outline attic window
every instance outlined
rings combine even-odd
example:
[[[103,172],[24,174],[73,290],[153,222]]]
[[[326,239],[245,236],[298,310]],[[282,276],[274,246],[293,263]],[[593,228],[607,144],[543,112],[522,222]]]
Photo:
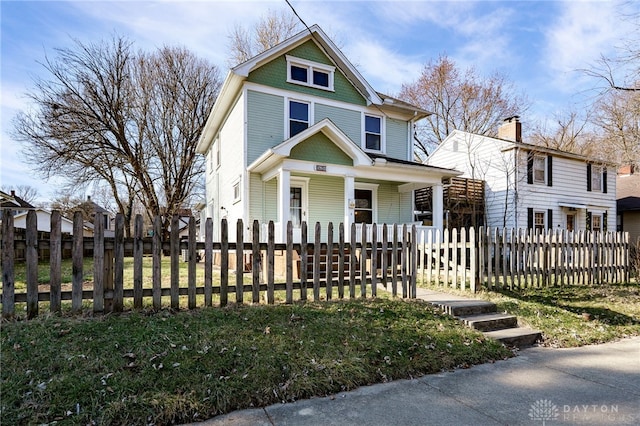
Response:
[[[287,56],[287,82],[316,88],[320,89],[333,91],[334,75],[335,67],[298,58]]]

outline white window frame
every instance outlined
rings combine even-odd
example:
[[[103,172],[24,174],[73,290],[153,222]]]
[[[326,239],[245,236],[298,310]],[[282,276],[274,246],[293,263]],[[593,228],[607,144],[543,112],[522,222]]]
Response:
[[[221,146],[220,137],[217,137],[214,143],[215,145],[215,154],[216,170],[220,167],[221,163],[220,158],[221,160]]]
[[[533,180],[534,184],[546,184],[547,180],[547,157],[544,155],[534,155],[533,164],[533,171],[532,169],[533,176]],[[536,171],[542,171],[543,179],[541,180],[537,178]],[[542,167],[541,169],[538,167],[541,163]]]
[[[537,228],[541,231],[545,231],[547,228],[547,212],[543,210],[534,210],[533,213],[533,226],[534,232]],[[537,226],[539,225],[536,219],[540,216],[538,215],[542,215],[542,227],[540,228]]]
[[[291,115],[290,106],[291,102],[295,102],[308,105],[308,117],[307,128],[311,127],[313,120],[313,103],[309,101],[302,100],[297,98],[287,98],[285,106],[286,110],[285,115],[286,121],[285,119],[285,123],[286,139],[292,137],[290,129]]]
[[[380,153],[382,154],[386,153],[386,140],[385,136],[386,132],[386,126],[385,121],[383,116],[378,115],[364,112],[361,118],[361,132],[362,136],[361,145],[362,149],[368,152]],[[366,117],[374,117],[380,119],[380,150],[368,149],[366,145]]]
[[[334,80],[335,68],[336,67],[287,55],[286,54],[287,66],[287,82],[294,84],[311,87],[328,91],[334,91]],[[296,80],[293,79],[291,75],[291,66],[307,69],[307,82]],[[328,74],[328,86],[325,86],[314,84],[313,79],[313,74],[314,70]]]
[[[591,218],[591,231],[596,232],[602,232],[603,230],[603,214],[601,213],[593,213],[592,211]],[[595,224],[596,220],[596,218],[599,223],[599,226],[597,230]]]
[[[241,177],[238,177],[237,179],[233,181],[232,186],[232,190],[233,202],[234,204],[240,202],[242,198],[242,194]]]
[[[367,190],[371,191],[372,195],[372,223],[378,223],[378,189],[379,185],[370,183],[354,182],[354,190]],[[355,210],[359,210],[354,208],[354,219],[355,217]]]
[[[603,192],[603,181],[604,167],[595,165],[591,165],[591,192]]]

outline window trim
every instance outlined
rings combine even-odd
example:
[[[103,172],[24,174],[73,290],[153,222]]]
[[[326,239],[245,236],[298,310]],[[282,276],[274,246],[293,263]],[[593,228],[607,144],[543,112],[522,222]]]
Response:
[[[306,104],[308,107],[307,125],[307,129],[312,126],[313,120],[313,103],[309,101],[305,101],[297,98],[287,98],[285,106],[286,110],[285,118],[286,120],[285,126],[286,136],[287,139],[292,137],[296,135],[291,135],[291,102],[296,102],[302,104]],[[298,120],[294,121],[302,122]]]
[[[603,166],[592,164],[591,167],[591,192],[598,192],[602,193],[604,186],[604,172],[605,168]],[[598,177],[599,181],[599,186],[594,185],[596,177]]]
[[[533,219],[532,228],[534,231],[539,229],[542,232],[546,231],[548,223],[547,218],[547,211],[543,210],[534,209],[533,212]],[[542,214],[542,228],[538,228],[536,220],[536,217],[540,214]]]
[[[232,186],[232,191],[233,203],[235,204],[241,201],[242,197],[241,177],[239,177],[233,181]]]
[[[534,154],[533,159],[532,171],[533,175],[533,184],[540,184],[547,185],[547,155]],[[542,181],[536,178],[536,172],[541,170],[535,166],[542,160],[541,165],[542,163],[542,169],[543,177]]]
[[[287,66],[287,83],[305,86],[328,91],[334,91],[334,81],[335,67],[328,65],[287,55],[286,54]],[[307,69],[307,82],[296,80],[293,79],[291,75],[291,66]],[[313,74],[315,70],[321,72],[328,74],[328,86],[325,86],[314,84]]]
[[[379,115],[368,113],[370,112],[363,112],[361,120],[361,131],[362,135],[361,140],[361,146],[364,151],[369,152],[380,153],[382,154],[386,153],[386,125],[384,117]],[[380,150],[368,149],[366,145],[367,141],[366,140],[367,131],[366,130],[366,117],[374,117],[380,120]]]
[[[372,204],[371,208],[372,212],[372,223],[378,223],[378,189],[379,185],[371,183],[355,182],[354,185],[354,202],[355,200],[355,190],[367,190],[371,191],[372,195]],[[354,207],[354,223],[355,221],[355,211],[359,209]]]

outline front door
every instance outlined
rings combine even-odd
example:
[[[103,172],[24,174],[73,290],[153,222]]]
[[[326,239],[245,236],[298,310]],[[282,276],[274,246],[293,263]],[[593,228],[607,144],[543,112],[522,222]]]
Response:
[[[289,219],[291,220],[293,227],[293,236],[294,242],[301,242],[301,225],[303,221],[308,221],[308,205],[307,184],[306,180],[292,178],[290,186],[290,196]]]
[[[573,232],[575,228],[575,214],[571,213],[572,214],[567,214],[566,219],[566,227],[567,231]]]

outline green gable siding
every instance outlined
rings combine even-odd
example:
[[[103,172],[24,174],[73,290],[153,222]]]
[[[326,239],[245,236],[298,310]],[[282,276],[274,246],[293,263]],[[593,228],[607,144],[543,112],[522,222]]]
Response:
[[[315,104],[314,117],[315,123],[323,120],[323,119],[328,118],[342,130],[356,145],[360,146],[361,136],[361,123],[362,121],[360,112],[332,106],[317,103]]]
[[[283,142],[284,128],[284,99],[279,96],[248,90],[247,93],[247,135],[248,139],[247,156],[247,167],[267,150]]]
[[[322,133],[318,133],[297,145],[292,149],[289,157],[295,159],[318,162],[351,166],[353,165],[353,160]]]
[[[303,86],[296,84],[287,83],[286,54],[300,58],[324,64],[333,65],[323,52],[314,42],[309,40],[301,45],[278,57],[266,64],[250,72],[249,76],[247,81],[287,90],[313,95],[320,96],[337,101],[341,101],[359,105],[366,105],[366,101],[342,73],[337,68],[334,74],[334,92]]]
[[[406,160],[408,159],[407,150],[408,142],[408,129],[407,122],[388,118],[386,120],[386,149],[388,157]]]

